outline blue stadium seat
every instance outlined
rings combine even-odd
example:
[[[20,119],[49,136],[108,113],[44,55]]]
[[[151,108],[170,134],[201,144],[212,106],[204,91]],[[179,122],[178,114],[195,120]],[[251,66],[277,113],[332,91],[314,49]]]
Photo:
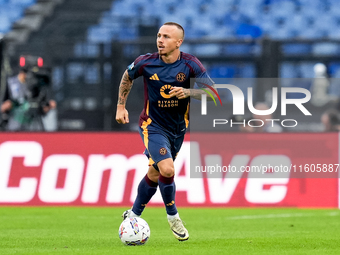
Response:
[[[314,77],[314,73],[313,68],[315,64],[315,63],[295,63],[286,62],[281,65],[280,70],[280,77],[285,78],[287,79],[281,79],[281,86],[284,87],[295,87],[304,88],[310,90],[312,84],[312,80],[311,79],[309,79]],[[301,98],[305,96],[300,93],[288,93],[286,98]],[[310,78],[308,79],[300,79],[302,78]],[[294,79],[296,78],[301,78],[299,79]]]
[[[249,23],[249,19],[244,15],[240,12],[237,12],[233,13],[227,13],[224,17],[223,21],[223,25],[229,26],[231,27],[236,31],[240,24],[245,23]]]
[[[340,95],[340,80],[337,78],[340,78],[340,69],[337,73],[337,77],[333,77],[338,79],[330,79],[329,94],[332,95],[339,97]]]
[[[223,53],[227,55],[249,55],[253,53],[253,46],[249,44],[228,44],[224,46],[224,49]]]
[[[86,84],[98,84],[100,79],[99,74],[99,64],[95,63],[91,64],[87,64],[85,67],[84,75],[84,79]]]
[[[270,7],[270,12],[276,17],[282,17],[284,18],[291,15],[294,15],[296,11],[296,6],[294,2],[292,1],[276,1],[272,3]]]
[[[176,15],[168,14],[169,13],[162,15],[160,18],[160,24],[164,24],[166,22],[173,21],[171,22],[176,22],[180,24],[184,24],[182,25],[185,26],[184,23],[185,25],[186,20],[184,16],[180,15]]]
[[[252,64],[246,64],[242,65],[239,69],[240,71],[240,75],[239,76],[243,78],[255,78],[256,76],[256,69],[254,65]]]
[[[340,53],[339,45],[336,43],[329,43],[326,42],[322,43],[315,43],[313,46],[312,53],[315,55],[336,55]]]
[[[330,39],[339,40],[340,38],[340,28],[336,28],[338,29],[334,29],[327,31],[328,35],[329,40]]]
[[[314,39],[323,38],[325,34],[325,32],[324,31],[315,29],[310,27],[311,28],[309,28],[302,30],[299,31],[298,38],[305,39]]]
[[[198,28],[199,29],[194,28],[192,29],[190,29],[186,30],[185,35],[186,38],[189,39],[197,39],[207,36],[207,33],[204,31]]]
[[[119,33],[118,38],[114,38],[116,39],[123,40],[130,40],[137,39],[138,35],[138,31],[137,27],[129,26],[131,27],[126,27],[124,28],[122,27]]]
[[[339,97],[340,95],[340,63],[338,62],[337,62],[330,63],[328,67],[329,75],[331,79],[330,80],[329,94],[334,95]]]
[[[262,31],[260,27],[253,25],[252,25],[241,23],[237,29],[236,31],[236,35],[241,38],[244,37],[254,38],[258,38],[261,37],[262,33]]]
[[[110,30],[111,38],[121,40],[132,39],[138,37],[138,23],[145,23],[158,26],[165,22],[172,21],[182,24],[186,30],[186,38],[190,39],[209,38],[242,38],[246,37],[255,38],[267,37],[275,39],[291,39],[295,38],[310,39],[327,38],[340,39],[340,26],[339,22],[340,12],[339,0],[232,0],[154,0],[150,1],[142,0],[114,0],[111,9],[102,15],[99,25],[104,30]],[[109,41],[109,36],[102,34],[94,37],[96,41]],[[16,3],[31,2],[36,0],[7,0]],[[125,21],[134,21],[134,23],[126,25]],[[89,32],[92,41],[94,31]],[[119,21],[124,14],[124,21]]]
[[[12,24],[16,21],[23,17],[23,13],[25,8],[35,3],[37,1],[35,0],[0,0],[0,33],[4,34],[10,31]]]
[[[88,29],[88,33],[87,38],[89,42],[96,43],[107,43],[111,42],[113,38],[112,37],[111,30],[108,28],[97,26],[93,26]]]
[[[99,46],[98,44],[94,44],[88,43],[79,42],[75,44],[74,49],[74,55],[78,57],[84,57],[82,56],[93,57],[98,57],[100,52],[99,51]]]
[[[300,77],[299,71],[296,67],[295,64],[289,63],[283,63],[280,67],[280,74],[279,76],[283,78],[296,78]]]
[[[10,19],[5,12],[0,12],[0,33],[4,33],[4,34],[8,32],[10,30],[11,24]]]
[[[336,78],[340,78],[340,63],[330,63],[328,67],[328,71],[330,76]]]
[[[217,31],[210,29],[212,30],[208,30],[205,34],[205,37],[211,39],[234,39],[236,38],[236,34],[233,28],[228,26],[224,26]]]
[[[8,4],[4,5],[4,10],[6,10],[7,15],[12,23],[17,20],[21,18],[23,15],[24,7],[21,6],[16,4]]]
[[[212,78],[232,78],[235,76],[236,72],[236,66],[234,65],[212,65],[208,70],[208,72]]]
[[[319,14],[319,16],[315,19],[315,23],[313,27],[316,29],[322,29],[327,30],[338,29],[337,20],[333,15],[325,14]]]
[[[305,62],[301,62],[298,67],[300,68],[301,76],[303,78],[314,78],[315,76],[314,70],[314,66],[316,63]]]
[[[139,34],[138,25],[143,24],[158,26],[167,21],[175,21],[183,25],[186,30],[186,39],[208,39],[243,38],[247,37],[256,38],[267,36],[273,39],[316,39],[323,38],[340,39],[340,7],[339,0],[229,0],[154,0],[150,1],[142,0],[114,0],[110,10],[104,12],[97,26],[88,29],[88,43],[80,43],[73,48],[76,56],[83,54],[94,57],[99,52],[95,48],[91,48],[91,43],[104,43],[108,45],[113,40],[130,40],[138,38]],[[199,56],[216,56],[220,54],[231,55],[246,55],[253,54],[256,50],[254,45],[244,44],[209,45],[199,44],[195,46],[183,44],[180,50]],[[237,77],[252,78],[256,77],[256,68],[250,64],[232,64],[223,63],[211,66],[207,69],[212,78],[233,78]],[[283,53],[287,55],[305,54],[322,55],[328,56],[340,54],[340,47],[336,44],[322,43],[314,44],[294,44],[283,45]],[[304,63],[283,63],[280,69],[280,77],[287,78],[314,78],[313,68],[315,63],[302,62]],[[3,16],[0,8],[0,32],[9,30],[8,24],[16,17],[21,15],[17,9],[11,14],[10,8]],[[340,63],[334,63],[329,66],[329,73],[331,77],[340,78]],[[288,79],[284,79],[283,86],[297,86],[309,89],[311,84],[307,82],[303,83],[292,83]],[[135,57],[135,45],[125,45],[124,54],[131,57]],[[340,94],[340,84],[332,82],[329,93]],[[34,0],[0,0],[0,2],[22,2]],[[292,94],[291,99],[301,96]],[[94,75],[89,78],[89,84],[92,78]],[[96,73],[95,69],[90,72]]]
[[[126,15],[137,15],[137,11],[132,1],[123,1],[119,0],[117,1],[113,1],[111,9],[111,14],[113,15],[117,15],[119,16],[123,14]],[[125,11],[122,11],[123,10]],[[125,13],[122,13],[123,12]]]
[[[305,29],[309,27],[309,25],[308,20],[307,20],[305,15],[303,14],[295,14],[297,15],[292,15],[287,18],[288,20],[287,26],[296,30],[300,32],[304,31]]]
[[[254,22],[258,25],[262,27],[261,28],[264,34],[265,35],[270,37],[270,34],[277,29],[276,22],[275,22],[276,20],[274,16],[268,13],[261,13],[258,17]]]
[[[312,48],[310,44],[298,43],[292,43],[288,44],[284,44],[282,47],[282,50],[283,54],[288,55],[304,55],[309,54],[312,52]]]
[[[221,54],[221,46],[218,44],[199,44],[194,46],[194,50],[193,54],[197,55],[198,56],[217,56]]]
[[[339,97],[340,95],[340,63],[338,62],[332,63],[330,63],[328,67],[329,75],[331,79],[330,80],[329,94],[334,95]]]
[[[8,2],[11,4],[15,5],[19,5],[24,6],[26,7],[31,5],[35,3],[37,1],[35,0],[9,0]]]
[[[84,66],[82,63],[76,62],[72,62],[67,65],[67,81],[70,83],[75,83],[83,76],[84,72]]]

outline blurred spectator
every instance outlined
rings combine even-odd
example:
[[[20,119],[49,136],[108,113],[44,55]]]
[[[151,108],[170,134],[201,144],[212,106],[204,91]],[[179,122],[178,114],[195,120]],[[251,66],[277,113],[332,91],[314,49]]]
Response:
[[[311,99],[311,103],[316,106],[322,106],[329,102],[331,99],[329,95],[328,96],[328,91],[330,84],[330,83],[327,77],[327,70],[326,66],[322,63],[317,63],[314,67],[314,76],[313,83],[311,87],[311,92],[312,96]]]
[[[340,117],[339,112],[335,109],[328,109],[323,113],[321,117],[321,121],[324,126],[324,132],[335,132],[340,131]]]
[[[38,83],[41,81],[34,76],[39,72],[39,68],[35,75],[32,70],[25,67],[22,67],[16,76],[7,79],[6,89],[1,107],[1,111],[4,121],[7,122],[5,129],[8,131],[44,131],[45,129],[41,118],[52,109],[56,109],[56,102],[52,98],[50,89],[48,85],[42,86]],[[27,78],[30,75],[30,81],[28,85]]]

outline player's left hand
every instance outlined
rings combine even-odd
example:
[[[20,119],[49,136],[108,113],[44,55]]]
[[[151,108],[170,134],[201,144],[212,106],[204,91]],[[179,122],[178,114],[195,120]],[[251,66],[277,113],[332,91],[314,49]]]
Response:
[[[175,97],[175,96],[179,99],[183,99],[189,97],[190,95],[190,90],[188,89],[186,89],[182,87],[172,87],[170,92],[169,93],[170,97]]]

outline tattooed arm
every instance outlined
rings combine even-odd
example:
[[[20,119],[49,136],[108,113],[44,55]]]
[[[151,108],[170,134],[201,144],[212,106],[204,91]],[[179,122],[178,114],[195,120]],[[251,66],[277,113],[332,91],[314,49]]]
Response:
[[[124,124],[129,123],[128,112],[125,107],[126,101],[132,87],[133,83],[133,82],[130,78],[127,71],[125,71],[122,77],[119,88],[118,99],[116,115],[116,121],[121,124]]]
[[[200,89],[187,89],[180,87],[173,87],[170,92],[171,97],[177,96],[176,97],[179,99],[183,99],[189,97],[189,96],[196,99],[201,100],[201,96],[202,94],[206,94],[206,92]],[[207,97],[207,99],[208,101],[213,100],[209,97]],[[210,93],[214,96],[215,99],[216,97],[214,93]],[[211,92],[211,90],[207,88],[205,89]]]

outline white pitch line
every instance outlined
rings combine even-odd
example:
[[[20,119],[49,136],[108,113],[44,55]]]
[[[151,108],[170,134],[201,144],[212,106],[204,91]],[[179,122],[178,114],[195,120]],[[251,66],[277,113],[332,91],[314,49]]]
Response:
[[[308,217],[315,216],[315,214],[307,213],[309,214],[303,213],[292,213],[290,214],[275,214],[257,215],[247,215],[237,216],[227,217],[228,220],[236,220],[253,219],[257,219],[274,218],[284,218],[303,217]]]
[[[339,212],[331,212],[326,215],[330,216],[338,216],[339,214]]]

